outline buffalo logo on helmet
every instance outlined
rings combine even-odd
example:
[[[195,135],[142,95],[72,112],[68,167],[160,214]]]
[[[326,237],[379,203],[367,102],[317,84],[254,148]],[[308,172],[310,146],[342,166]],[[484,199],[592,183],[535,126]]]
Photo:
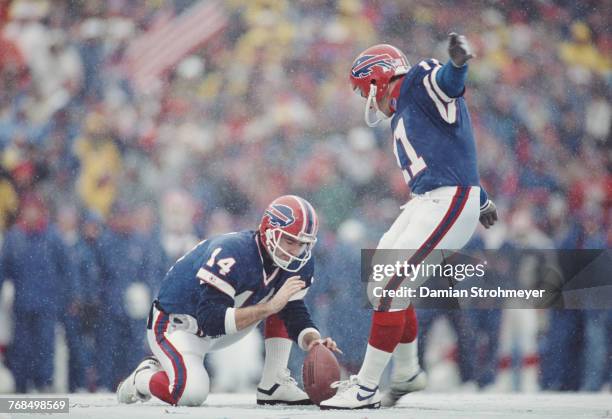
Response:
[[[394,63],[394,59],[388,54],[381,54],[377,55],[365,55],[358,58],[353,66],[351,73],[353,77],[358,78],[363,78],[369,76],[371,73],[374,66],[379,66],[385,71],[389,71],[395,69]]]
[[[292,208],[286,205],[280,204],[275,204],[265,211],[265,213],[269,218],[269,222],[273,227],[277,227],[284,228],[289,226],[293,224],[296,220]]]

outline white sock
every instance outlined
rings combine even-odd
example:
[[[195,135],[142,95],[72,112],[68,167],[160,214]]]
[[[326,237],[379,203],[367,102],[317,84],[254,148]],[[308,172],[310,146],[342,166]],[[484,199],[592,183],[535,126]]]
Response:
[[[399,343],[396,347],[393,353],[393,366],[391,374],[391,381],[404,381],[413,377],[420,369],[418,357],[418,349],[417,338],[413,342],[407,343]]]
[[[275,337],[265,339],[265,356],[263,372],[259,387],[267,389],[276,383],[279,371],[287,368],[292,345],[291,339]]]
[[[150,369],[145,369],[136,374],[135,379],[135,385],[138,392],[146,396],[150,396],[151,394],[150,390],[149,385],[151,378],[158,370]]]
[[[376,348],[368,344],[363,363],[358,375],[359,382],[369,388],[374,388],[378,386],[380,381],[381,376],[392,355],[391,353]]]

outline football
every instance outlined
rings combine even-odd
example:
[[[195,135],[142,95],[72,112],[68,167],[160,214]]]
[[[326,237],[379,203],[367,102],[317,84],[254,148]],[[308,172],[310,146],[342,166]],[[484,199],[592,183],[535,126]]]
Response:
[[[317,344],[308,353],[305,358],[302,371],[304,388],[309,397],[318,406],[321,402],[330,398],[336,393],[336,389],[332,388],[331,384],[340,379],[340,368],[337,360],[334,354],[322,344]]]

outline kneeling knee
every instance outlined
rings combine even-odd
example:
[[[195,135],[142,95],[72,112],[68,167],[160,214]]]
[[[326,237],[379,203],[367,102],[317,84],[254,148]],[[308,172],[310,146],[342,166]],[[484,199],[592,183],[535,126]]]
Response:
[[[205,402],[209,393],[209,386],[208,379],[206,379],[205,382],[203,380],[199,382],[189,382],[179,400],[178,405],[183,406],[199,406]]]
[[[180,406],[189,406],[196,407],[202,405],[205,401],[207,397],[208,393],[187,393],[182,396],[177,405]]]

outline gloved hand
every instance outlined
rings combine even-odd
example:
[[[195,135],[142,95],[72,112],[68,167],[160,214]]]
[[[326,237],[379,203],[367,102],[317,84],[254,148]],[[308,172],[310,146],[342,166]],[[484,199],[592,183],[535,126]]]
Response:
[[[491,200],[488,200],[486,204],[480,211],[480,215],[479,220],[482,225],[487,229],[494,225],[497,220],[498,220],[498,216],[496,206]]]
[[[476,56],[473,54],[465,36],[452,32],[449,36],[448,52],[452,63],[455,67],[461,67],[466,64],[468,60]]]

